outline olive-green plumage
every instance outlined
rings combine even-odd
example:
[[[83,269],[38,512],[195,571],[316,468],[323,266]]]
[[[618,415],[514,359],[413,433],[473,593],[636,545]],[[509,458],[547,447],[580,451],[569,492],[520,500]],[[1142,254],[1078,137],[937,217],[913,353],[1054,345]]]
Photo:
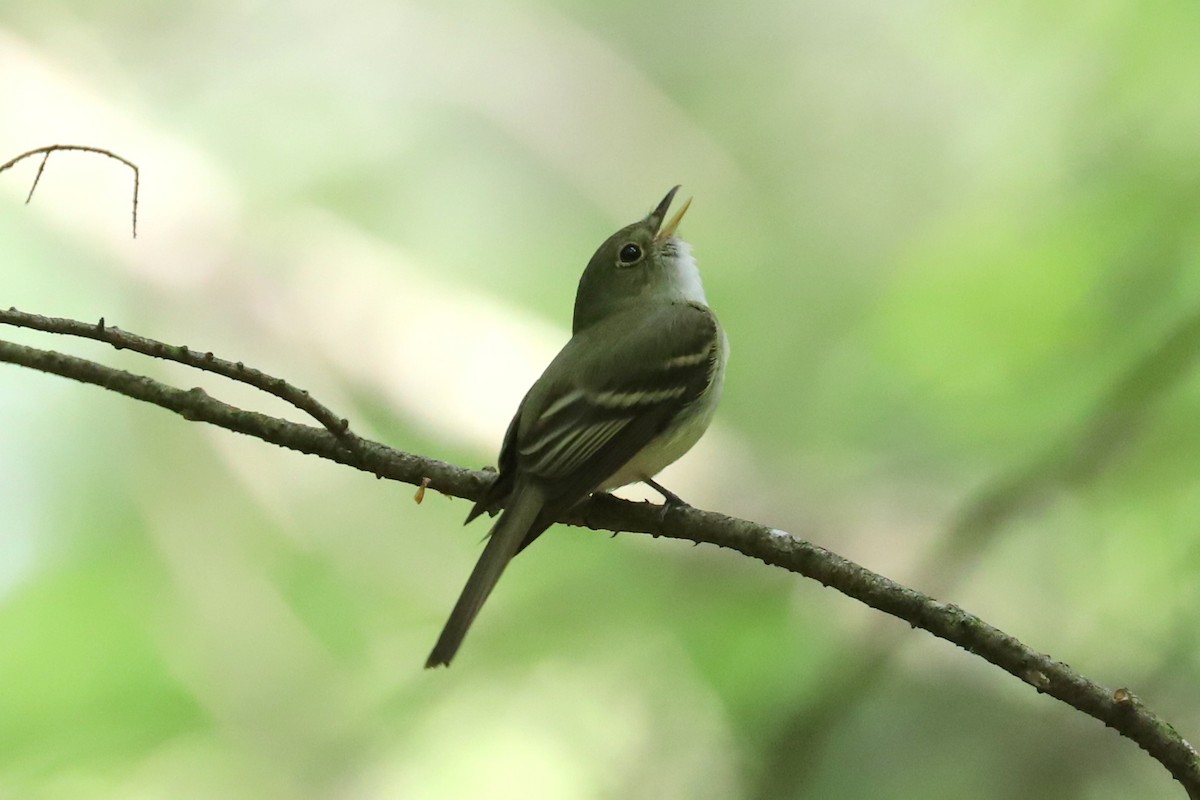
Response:
[[[591,493],[650,479],[692,447],[707,428],[719,399],[727,350],[725,335],[707,304],[689,245],[673,235],[687,204],[664,226],[663,221],[678,186],[647,217],[616,232],[599,247],[582,275],[575,302],[573,335],[522,400],[503,441],[496,480],[468,515],[467,523],[485,511],[503,507],[483,552],[425,666],[449,665],[474,619],[511,558],[571,507]]]

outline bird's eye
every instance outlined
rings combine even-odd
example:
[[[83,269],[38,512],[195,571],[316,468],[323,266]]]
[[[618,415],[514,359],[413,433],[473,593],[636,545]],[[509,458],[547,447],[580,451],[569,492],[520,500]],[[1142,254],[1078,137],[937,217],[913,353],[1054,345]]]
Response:
[[[622,265],[630,265],[641,259],[643,253],[641,248],[636,243],[628,243],[623,245],[618,254],[618,257]]]

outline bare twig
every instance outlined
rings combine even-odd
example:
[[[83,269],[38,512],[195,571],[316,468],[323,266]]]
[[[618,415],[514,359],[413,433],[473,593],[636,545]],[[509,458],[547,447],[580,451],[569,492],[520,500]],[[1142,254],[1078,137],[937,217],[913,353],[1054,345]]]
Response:
[[[132,237],[137,238],[137,218],[140,183],[140,171],[136,164],[107,149],[84,145],[55,144],[37,148],[21,154],[0,165],[0,174],[23,160],[39,154],[43,156],[25,202],[29,203],[39,183],[51,153],[63,151],[75,151],[95,153],[108,157],[128,166],[133,171],[134,179],[132,202]]]
[[[472,471],[431,459],[402,452],[360,437],[356,448],[350,449],[330,431],[239,408],[216,399],[199,387],[185,390],[169,386],[151,378],[112,368],[78,357],[7,342],[0,340],[0,360],[105,388],[128,397],[162,407],[192,421],[204,422],[300,452],[314,455],[385,478],[419,486],[428,478],[428,488],[460,498],[477,499],[495,474],[484,471]]]
[[[1200,757],[1190,744],[1127,689],[1109,690],[957,607],[905,587],[794,535],[758,524],[692,508],[653,506],[598,494],[574,509],[564,522],[609,531],[639,532],[721,546],[813,579],[863,603],[957,645],[995,665],[1035,688],[1097,719],[1133,741],[1163,765],[1193,800],[1200,800]],[[449,495],[477,501],[494,475],[485,471],[472,471],[361,439],[357,450],[348,450],[332,432],[236,408],[213,398],[200,389],[183,390],[73,356],[0,341],[0,360],[92,384],[171,410],[190,420],[201,421],[417,486],[428,486]]]
[[[28,205],[31,201],[34,193],[39,183],[49,158],[50,152],[47,150],[44,154],[26,197],[25,204]]]
[[[349,430],[348,420],[337,415],[310,395],[307,391],[296,387],[285,381],[239,362],[231,362],[220,358],[208,351],[200,352],[183,345],[171,345],[129,333],[109,324],[102,318],[95,324],[68,319],[35,315],[10,308],[0,311],[0,323],[44,332],[81,337],[107,343],[119,350],[127,349],[149,356],[171,361],[228,378],[251,386],[278,398],[308,414],[333,434],[348,448],[355,449],[361,440]]]

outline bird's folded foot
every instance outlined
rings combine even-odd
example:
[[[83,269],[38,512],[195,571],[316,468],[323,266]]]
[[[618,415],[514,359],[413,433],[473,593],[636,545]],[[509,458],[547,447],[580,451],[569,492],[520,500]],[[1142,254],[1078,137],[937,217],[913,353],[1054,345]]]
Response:
[[[662,496],[664,500],[664,506],[669,507],[690,507],[690,505],[677,495],[650,478],[647,478],[642,481],[652,488]]]

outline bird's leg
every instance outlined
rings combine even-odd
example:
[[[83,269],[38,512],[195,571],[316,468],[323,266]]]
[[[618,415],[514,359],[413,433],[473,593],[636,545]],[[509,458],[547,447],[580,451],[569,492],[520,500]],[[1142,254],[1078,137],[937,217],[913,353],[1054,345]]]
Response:
[[[662,496],[666,507],[690,507],[690,505],[677,495],[664,487],[651,478],[646,477],[641,481],[651,487]]]

